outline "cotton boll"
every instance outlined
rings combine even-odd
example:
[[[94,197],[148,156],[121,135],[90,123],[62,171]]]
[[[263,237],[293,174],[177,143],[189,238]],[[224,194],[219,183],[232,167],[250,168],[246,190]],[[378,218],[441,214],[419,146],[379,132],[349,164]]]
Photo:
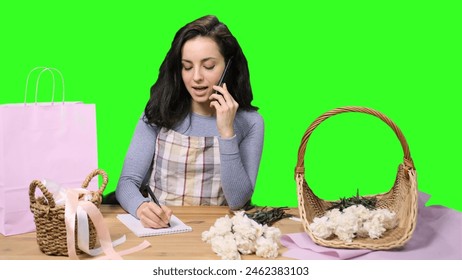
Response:
[[[348,243],[351,243],[353,238],[355,237],[355,230],[354,232],[351,228],[347,228],[339,226],[334,230],[335,236],[336,234],[339,239]]]
[[[252,254],[256,252],[257,256],[268,258],[274,258],[278,256],[279,240],[282,232],[277,228],[259,224],[247,216],[244,211],[239,211],[231,218],[227,217],[219,218],[209,230],[202,233],[202,240],[211,244],[214,252],[223,259],[227,259],[231,260],[240,259],[240,254]]]
[[[227,214],[225,217],[218,218],[215,223],[213,227],[214,227],[214,231],[216,234],[217,235],[224,235],[229,232],[231,232],[232,226],[233,225],[232,221]]]
[[[368,235],[373,239],[380,238],[387,229],[391,229],[397,226],[396,214],[394,212],[390,212],[388,209],[379,209],[372,211],[371,216],[369,220],[365,222],[363,227],[368,231]]]
[[[338,209],[336,208],[326,212],[325,215],[328,219],[326,220],[327,226],[328,226],[333,229],[335,228],[338,223],[342,220],[342,217],[343,213]]]
[[[344,215],[347,214],[356,214],[358,210],[358,209],[357,205],[353,205],[353,206],[348,207],[342,210],[344,211],[340,212]]]
[[[334,230],[334,232],[338,237],[339,239],[349,243],[351,243],[354,237],[360,226],[358,222],[359,222],[357,217],[353,211],[350,212],[344,213],[338,221],[338,223]]]
[[[332,209],[326,212],[325,215],[330,219],[336,219],[334,218],[339,217],[343,214],[342,213],[339,209],[335,208],[333,209]]]
[[[375,239],[380,238],[382,235],[386,230],[382,225],[382,224],[378,218],[373,218],[373,219],[366,221],[363,226],[365,230],[367,230],[369,237]]]
[[[219,256],[224,260],[238,260],[240,259],[240,255],[237,249],[237,245],[233,234],[231,233],[225,234],[227,235],[221,236],[221,235],[213,237],[211,240],[212,250]]]
[[[356,233],[356,237],[360,237],[364,238],[369,237],[369,233],[367,229],[363,226],[365,225],[363,223],[362,225],[358,230]]]
[[[310,230],[312,231],[314,235],[320,238],[325,239],[329,238],[332,234],[333,233],[333,229],[328,221],[330,219],[326,216],[324,216],[319,218],[315,217],[313,221],[314,222],[309,225]]]
[[[264,234],[265,230],[266,227],[267,229],[267,225],[262,225],[251,219],[250,218],[251,224],[251,225],[255,230],[255,237],[256,239]]]
[[[234,216],[230,219],[234,221],[237,219],[243,218],[247,217],[245,213],[245,211],[241,210],[240,211],[236,211],[232,212],[234,213]]]
[[[397,223],[396,214],[386,209],[369,210],[362,205],[353,205],[343,210],[343,212],[338,209],[333,209],[326,212],[324,216],[315,218],[309,227],[315,236],[325,239],[329,238],[333,232],[340,240],[350,243],[356,237],[369,237],[375,239],[381,237],[386,230],[396,227]]]
[[[344,209],[341,220],[341,225],[347,227],[351,228],[352,231],[357,232],[363,222],[364,221],[362,217],[369,217],[369,214],[365,214],[365,212],[369,212],[370,211],[363,206],[361,204],[360,206],[354,205]]]
[[[384,220],[383,223],[384,226],[387,230],[395,228],[398,224],[398,220],[394,217],[393,218],[387,219]]]
[[[392,212],[391,212],[387,209],[377,209],[374,214],[374,217],[377,217],[386,229],[392,229],[396,227],[397,225],[396,213]]]
[[[231,232],[232,224],[231,220],[227,214],[225,217],[218,218],[215,222],[213,226],[210,227],[209,231],[204,231],[201,236],[203,241],[209,243],[210,243],[211,239],[216,236],[223,236]]]
[[[210,231],[204,231],[202,234],[202,240],[208,243],[210,243],[210,241],[213,237],[218,236],[223,236],[230,232],[230,230],[227,230],[227,227],[221,226],[222,227],[211,226],[209,230]]]
[[[238,211],[233,213],[235,214],[231,219],[231,221],[233,225],[246,225],[250,227],[251,225],[251,219],[248,218],[243,211]]]
[[[344,214],[352,214],[357,217],[357,219],[361,222],[365,221],[369,219],[371,215],[371,211],[364,206],[362,205],[353,205],[343,210]]]
[[[246,223],[245,222],[238,224],[234,224],[232,228],[234,233],[243,236],[248,239],[253,240],[257,239],[256,238],[257,229],[253,227],[252,226],[250,223]]]
[[[256,249],[256,246],[255,239],[250,239],[245,236],[238,233],[234,233],[235,241],[236,241],[237,249],[241,254],[245,254],[246,255],[255,253]]]
[[[243,219],[244,212],[242,211],[235,211],[233,216],[230,218],[233,224],[236,223],[234,222],[240,219]]]
[[[279,228],[273,227],[266,227],[264,231],[264,232],[263,236],[268,239],[272,240],[272,242],[277,243],[279,243],[280,238],[281,234],[281,232]]]
[[[202,241],[209,243],[210,243],[211,239],[215,236],[214,232],[210,231],[204,231],[203,233],[202,231],[201,237]]]
[[[278,255],[278,245],[271,240],[262,236],[257,239],[256,244],[257,244],[256,248],[256,255],[260,257],[267,258],[276,258]]]
[[[251,240],[255,240],[260,236],[263,234],[263,226],[259,224],[253,220],[248,217],[245,213],[241,211],[242,212],[237,212],[235,216],[231,219],[233,223],[232,229],[235,234],[237,234],[241,235],[246,238]]]
[[[256,246],[255,241],[258,236],[258,227],[254,227],[258,223],[251,223],[254,221],[249,218],[242,212],[238,212],[232,219],[233,223],[232,229],[235,237],[238,250],[241,254],[253,254],[256,250]]]

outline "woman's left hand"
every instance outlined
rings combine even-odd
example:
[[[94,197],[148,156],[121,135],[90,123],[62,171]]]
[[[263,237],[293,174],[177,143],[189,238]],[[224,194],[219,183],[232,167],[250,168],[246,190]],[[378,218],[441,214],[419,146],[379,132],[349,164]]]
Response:
[[[217,90],[217,93],[212,94],[209,98],[211,101],[209,106],[215,108],[216,112],[217,126],[219,134],[223,138],[230,138],[234,136],[234,129],[233,125],[235,116],[238,109],[239,105],[234,99],[228,91],[225,83],[222,87],[214,85],[212,89]]]

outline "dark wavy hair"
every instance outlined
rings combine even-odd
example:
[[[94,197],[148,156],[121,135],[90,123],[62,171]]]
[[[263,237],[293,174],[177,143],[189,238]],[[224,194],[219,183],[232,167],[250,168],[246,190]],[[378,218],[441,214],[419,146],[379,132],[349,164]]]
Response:
[[[226,82],[228,90],[239,105],[239,109],[251,111],[259,108],[252,105],[253,96],[250,81],[250,76],[247,61],[237,40],[231,33],[225,24],[219,21],[217,17],[209,15],[200,18],[189,23],[177,31],[170,48],[165,58],[160,67],[158,78],[150,90],[150,98],[145,108],[145,122],[170,129],[183,120],[191,112],[191,101],[192,99],[183,82],[181,74],[182,66],[181,62],[182,56],[182,48],[186,41],[199,36],[209,37],[217,43],[220,52],[227,62],[231,57],[233,58],[227,73]]]

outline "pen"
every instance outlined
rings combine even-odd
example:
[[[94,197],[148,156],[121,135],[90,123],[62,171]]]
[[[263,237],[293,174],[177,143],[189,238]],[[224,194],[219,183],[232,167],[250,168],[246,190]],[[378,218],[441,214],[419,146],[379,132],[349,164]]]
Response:
[[[161,207],[160,203],[159,202],[154,194],[152,190],[148,185],[146,188],[149,194],[153,200],[156,205],[160,207]],[[168,227],[172,226],[169,224],[171,223],[166,224],[168,225]]]

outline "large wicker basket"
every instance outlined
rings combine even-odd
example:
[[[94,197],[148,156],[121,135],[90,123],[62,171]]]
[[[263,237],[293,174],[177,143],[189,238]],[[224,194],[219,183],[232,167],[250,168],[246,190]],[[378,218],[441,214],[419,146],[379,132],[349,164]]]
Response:
[[[33,213],[36,226],[36,232],[37,242],[41,251],[48,255],[61,255],[68,256],[67,240],[67,236],[65,218],[65,205],[57,205],[52,195],[42,183],[38,179],[31,182],[29,191],[31,212]],[[82,185],[82,188],[87,188],[92,178],[98,175],[102,176],[103,180],[101,185],[97,191],[91,191],[92,197],[90,201],[99,208],[102,200],[102,194],[107,184],[108,180],[107,174],[102,170],[96,169],[87,176]],[[94,226],[89,218],[89,241],[90,249],[94,248],[96,244],[96,231]],[[36,197],[35,192],[37,187],[40,189],[44,196]],[[75,244],[77,254],[83,253]],[[76,225],[76,234],[78,229]]]
[[[295,177],[297,184],[299,211],[303,222],[304,230],[316,244],[328,247],[340,248],[384,250],[401,247],[410,239],[415,229],[417,217],[417,182],[414,164],[411,158],[408,145],[400,129],[387,117],[381,113],[372,109],[361,107],[341,107],[324,113],[313,122],[306,131],[302,139],[298,154],[298,160],[295,172]],[[355,237],[351,243],[344,242],[336,237],[327,239],[323,239],[314,235],[309,226],[313,221],[315,217],[323,216],[333,204],[334,201],[327,201],[317,197],[308,184],[305,179],[305,173],[304,160],[306,147],[310,136],[315,128],[323,121],[332,116],[347,112],[357,112],[369,114],[379,118],[391,127],[400,141],[404,154],[404,160],[399,166],[394,184],[390,191],[381,194],[366,196],[377,198],[376,207],[388,209],[396,213],[398,220],[398,226],[393,229],[387,230],[383,236],[377,239]]]

